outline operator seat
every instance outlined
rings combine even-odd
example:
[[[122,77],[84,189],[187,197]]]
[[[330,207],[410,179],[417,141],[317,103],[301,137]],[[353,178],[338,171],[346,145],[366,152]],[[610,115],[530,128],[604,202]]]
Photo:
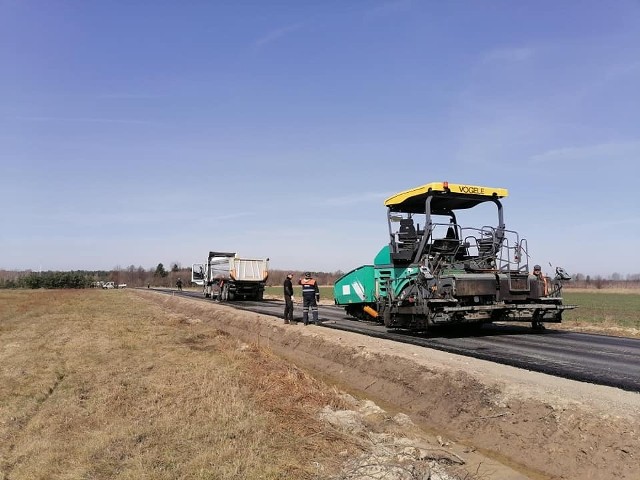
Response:
[[[445,238],[440,238],[434,239],[430,249],[431,252],[435,253],[439,253],[445,255],[449,255],[456,254],[460,246],[460,242],[458,238],[455,230],[453,226],[449,226],[446,233]]]
[[[412,218],[406,219],[400,219],[400,227],[398,233],[399,247],[403,249],[413,249],[418,240],[418,236]]]
[[[400,220],[400,226],[397,235],[397,250],[398,251],[391,253],[392,261],[404,264],[411,262],[416,248],[418,244],[419,238],[412,219],[410,218]]]
[[[449,226],[445,237],[447,239],[456,239],[457,237],[456,233],[453,227],[451,226]]]

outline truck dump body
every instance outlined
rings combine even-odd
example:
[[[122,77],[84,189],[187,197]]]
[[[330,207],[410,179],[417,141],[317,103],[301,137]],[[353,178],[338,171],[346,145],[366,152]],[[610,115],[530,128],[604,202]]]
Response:
[[[487,323],[495,321],[530,321],[535,328],[542,328],[542,322],[560,322],[563,310],[575,307],[563,305],[561,294],[562,280],[570,279],[560,267],[554,280],[529,274],[527,242],[515,232],[505,228],[501,199],[508,196],[507,189],[440,182],[428,184],[396,194],[385,201],[389,230],[389,243],[381,249],[373,264],[354,269],[336,281],[334,288],[335,302],[356,318],[378,318],[388,327],[426,330],[429,326],[454,323]],[[481,205],[496,206],[498,225],[477,227],[463,225],[456,215]]]
[[[219,300],[250,299],[255,300],[262,300],[268,274],[268,259],[239,258],[235,253],[211,251],[205,264],[192,264],[192,282],[202,286],[205,297],[215,298]]]

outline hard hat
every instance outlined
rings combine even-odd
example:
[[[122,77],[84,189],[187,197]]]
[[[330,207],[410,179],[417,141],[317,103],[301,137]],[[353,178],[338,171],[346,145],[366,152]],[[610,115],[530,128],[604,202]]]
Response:
[[[309,278],[311,277],[311,273],[309,272],[305,272],[304,276],[306,277],[304,278]]]
[[[541,270],[541,266],[539,265],[535,265],[533,269],[534,271],[539,270]]]

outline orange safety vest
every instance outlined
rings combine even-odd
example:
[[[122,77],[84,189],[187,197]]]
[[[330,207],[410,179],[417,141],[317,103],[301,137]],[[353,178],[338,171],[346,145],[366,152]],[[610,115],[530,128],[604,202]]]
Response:
[[[317,286],[316,285],[316,280],[312,278],[308,278],[310,279],[302,279],[298,282],[302,287],[302,292],[304,296],[305,292],[307,294],[311,294],[315,295]]]

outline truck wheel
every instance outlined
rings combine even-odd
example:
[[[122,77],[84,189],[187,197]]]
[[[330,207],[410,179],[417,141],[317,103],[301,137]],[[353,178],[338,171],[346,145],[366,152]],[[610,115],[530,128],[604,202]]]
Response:
[[[259,291],[256,295],[256,300],[261,301],[263,300],[264,293],[263,291]]]

